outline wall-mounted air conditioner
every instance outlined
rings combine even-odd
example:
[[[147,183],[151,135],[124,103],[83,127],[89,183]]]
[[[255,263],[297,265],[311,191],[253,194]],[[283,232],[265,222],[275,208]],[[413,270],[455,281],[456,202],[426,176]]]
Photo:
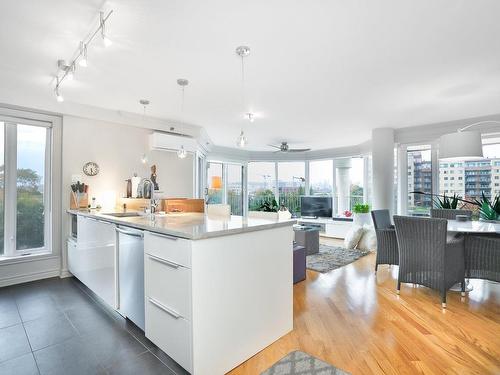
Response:
[[[190,136],[176,133],[160,132],[155,132],[150,135],[150,150],[178,151],[182,147],[189,152],[195,152],[198,148],[198,144],[195,138]]]

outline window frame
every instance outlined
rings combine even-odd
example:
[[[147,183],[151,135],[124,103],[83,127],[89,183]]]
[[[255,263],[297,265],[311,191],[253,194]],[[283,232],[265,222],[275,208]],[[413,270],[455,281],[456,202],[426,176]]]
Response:
[[[438,140],[429,141],[425,139],[421,141],[401,144],[397,146],[398,153],[397,151],[398,158],[397,162],[399,175],[398,176],[398,207],[397,212],[401,215],[408,215],[408,193],[407,154],[408,148],[420,145],[430,145],[431,156],[432,184],[432,192],[440,193],[440,174],[439,170],[441,161],[439,159],[439,144]],[[498,139],[498,133],[482,133],[481,135],[483,146],[490,144],[500,144],[500,142],[491,142],[492,139]],[[463,180],[454,180],[462,183],[465,181]]]
[[[0,121],[4,123],[4,177],[5,181],[4,194],[4,252],[0,256],[1,260],[31,255],[52,254],[53,250],[53,204],[52,200],[53,166],[53,123],[49,119],[45,120],[44,115],[40,115],[41,119],[37,119],[13,116],[0,112]],[[42,127],[46,129],[44,164],[44,188],[43,192],[44,216],[44,247],[17,250],[17,146],[17,129],[18,125],[22,125]]]

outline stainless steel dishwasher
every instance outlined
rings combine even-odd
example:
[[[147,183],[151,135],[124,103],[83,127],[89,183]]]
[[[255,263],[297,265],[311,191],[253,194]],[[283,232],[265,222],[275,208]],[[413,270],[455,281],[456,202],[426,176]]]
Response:
[[[137,230],[127,227],[116,227],[117,236],[118,282],[118,309],[119,313],[133,322],[144,331],[145,328],[145,310],[144,287],[144,236],[143,231]]]

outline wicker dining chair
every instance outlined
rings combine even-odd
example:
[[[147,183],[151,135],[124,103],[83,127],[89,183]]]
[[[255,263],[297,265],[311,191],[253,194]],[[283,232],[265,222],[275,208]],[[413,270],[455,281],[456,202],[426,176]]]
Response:
[[[397,289],[399,295],[401,283],[412,283],[426,286],[440,292],[442,300],[442,307],[446,308],[446,293],[455,283],[461,283],[462,295],[465,295],[464,262],[464,237],[447,239],[447,220],[440,218],[429,218],[394,216],[395,227],[399,249],[400,262]]]
[[[391,222],[389,210],[384,209],[382,210],[375,210],[371,211],[372,220],[374,224],[377,241],[377,246],[375,272],[376,272],[379,264],[399,265],[399,259],[398,246],[395,229]]]
[[[500,282],[500,235],[475,235],[471,234],[465,236],[465,275],[467,278],[478,279],[484,279],[497,282]]]
[[[467,215],[470,221],[472,215],[472,211],[470,210],[454,209],[449,209],[431,208],[430,213],[431,218],[443,218],[449,220],[455,220],[457,215]]]

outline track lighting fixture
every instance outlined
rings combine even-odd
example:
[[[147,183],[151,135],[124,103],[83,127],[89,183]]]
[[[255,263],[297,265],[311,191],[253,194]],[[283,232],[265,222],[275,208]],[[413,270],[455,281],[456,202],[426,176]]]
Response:
[[[58,67],[60,72],[62,76],[66,76],[64,77],[69,80],[73,80],[74,77],[75,67],[74,63],[68,64],[67,64],[65,60],[58,60]]]
[[[72,80],[75,73],[77,64],[82,67],[88,67],[88,60],[87,51],[88,47],[97,35],[100,34],[106,47],[112,44],[111,40],[107,37],[106,30],[106,23],[113,11],[112,9],[105,17],[104,12],[99,12],[99,27],[87,38],[79,43],[78,52],[75,58],[69,63],[67,63],[63,60],[58,60],[58,66],[59,70],[56,76],[56,83],[55,90],[57,101],[61,102],[65,99],[59,94],[60,87],[64,80]]]
[[[107,47],[109,47],[112,43],[112,41],[107,37],[105,27],[106,29],[104,14],[105,13],[101,11],[100,14],[100,24],[101,34],[104,46]]]
[[[59,86],[58,85],[56,86],[54,92],[55,90],[56,99],[58,102],[62,102],[64,101],[64,97],[60,94],[59,90]]]
[[[87,46],[84,42],[80,42],[80,55],[81,57],[79,61],[79,65],[82,67],[87,67],[88,65],[87,50]]]

